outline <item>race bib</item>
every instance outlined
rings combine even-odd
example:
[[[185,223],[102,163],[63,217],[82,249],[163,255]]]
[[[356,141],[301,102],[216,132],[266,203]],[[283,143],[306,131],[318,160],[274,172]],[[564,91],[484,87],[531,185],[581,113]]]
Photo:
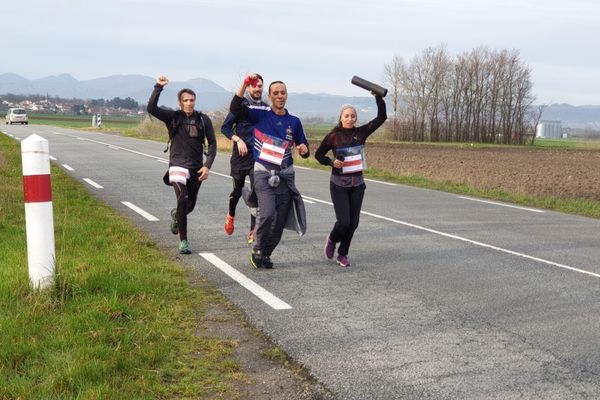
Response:
[[[259,155],[259,159],[276,165],[280,167],[283,161],[286,149],[290,146],[290,142],[286,140],[277,138],[263,133],[256,129],[255,130],[255,136],[261,143],[261,149]]]
[[[168,171],[169,175],[169,182],[172,183],[177,183],[186,184],[187,180],[190,176],[188,169],[186,168],[179,167],[175,166],[171,166]]]
[[[336,148],[336,156],[342,157],[343,164],[341,170],[342,174],[347,174],[360,172],[366,169],[366,160],[364,152],[364,145],[355,146],[340,148]]]

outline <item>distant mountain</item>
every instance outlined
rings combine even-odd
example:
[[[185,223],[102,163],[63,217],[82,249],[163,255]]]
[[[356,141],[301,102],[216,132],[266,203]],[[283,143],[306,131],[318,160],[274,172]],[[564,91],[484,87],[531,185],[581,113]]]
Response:
[[[155,82],[153,77],[138,75],[116,75],[80,81],[68,74],[44,77],[40,79],[30,80],[13,73],[0,74],[0,95],[8,93],[57,96],[63,98],[106,99],[131,97],[141,104],[146,104]],[[292,113],[302,117],[320,117],[329,122],[337,119],[340,106],[349,103],[354,105],[359,113],[359,122],[365,122],[376,116],[376,106],[372,96],[350,97],[326,94],[290,93],[287,106]],[[223,110],[227,108],[233,94],[211,80],[200,78],[190,80],[170,82],[161,96],[159,104],[173,108],[177,107],[176,95],[179,90],[185,87],[192,88],[198,95],[197,103],[199,109],[206,111]],[[561,120],[564,127],[579,129],[590,128],[600,130],[600,106],[574,106],[567,104],[552,104],[544,109],[542,120]]]
[[[561,120],[563,126],[578,129],[587,129],[600,130],[600,106],[589,105],[581,106],[575,106],[567,104],[553,104],[548,106],[543,110],[542,119],[547,120]]]

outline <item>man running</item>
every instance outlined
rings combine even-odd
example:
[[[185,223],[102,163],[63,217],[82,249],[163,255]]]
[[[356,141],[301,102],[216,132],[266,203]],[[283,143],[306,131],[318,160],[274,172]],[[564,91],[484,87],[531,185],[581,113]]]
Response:
[[[295,184],[295,175],[291,150],[295,146],[301,156],[306,159],[310,154],[307,140],[300,119],[290,114],[285,108],[288,95],[286,85],[280,81],[273,82],[269,85],[268,96],[271,102],[271,107],[266,109],[248,107],[243,104],[245,91],[250,84],[258,78],[256,74],[246,76],[231,101],[230,110],[236,117],[245,119],[254,124],[254,144],[253,148],[254,166],[254,191],[257,197],[259,210],[257,218],[253,248],[250,258],[251,265],[256,268],[272,268],[271,254],[278,244],[281,238],[293,197],[295,201],[302,201]]]
[[[216,140],[212,123],[208,116],[195,110],[196,94],[190,89],[182,89],[178,94],[178,101],[180,110],[174,112],[157,106],[160,94],[169,81],[165,76],[158,76],[149,100],[147,109],[150,114],[164,122],[168,129],[170,144],[169,166],[168,173],[164,179],[165,183],[174,187],[177,200],[177,207],[171,210],[171,232],[179,235],[180,242],[178,248],[180,254],[191,254],[187,234],[187,216],[194,208],[197,200],[198,192],[202,182],[208,179],[210,169],[216,156]],[[205,137],[208,143],[207,160],[203,162],[204,141]]]
[[[254,181],[254,177],[253,173],[254,161],[253,154],[251,150],[254,145],[254,124],[246,119],[238,118],[230,112],[227,116],[222,126],[221,131],[225,136],[233,142],[232,151],[230,162],[231,170],[230,174],[233,182],[233,190],[229,196],[229,209],[226,217],[224,229],[227,235],[232,235],[234,231],[234,221],[236,213],[236,208],[242,193],[246,176],[250,178],[250,185],[252,188]],[[242,105],[255,108],[260,107],[265,108],[269,106],[262,100],[263,86],[263,77],[256,73],[257,80],[247,86]],[[248,245],[253,243],[255,223],[256,218],[251,214],[250,230],[247,239]]]

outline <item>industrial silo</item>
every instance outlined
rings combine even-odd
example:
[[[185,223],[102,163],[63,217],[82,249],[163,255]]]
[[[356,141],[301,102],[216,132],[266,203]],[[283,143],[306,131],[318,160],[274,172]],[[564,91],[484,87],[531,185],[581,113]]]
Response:
[[[551,121],[543,120],[538,123],[536,130],[536,137],[540,138],[557,139],[563,138],[563,132],[562,125],[561,121]]]

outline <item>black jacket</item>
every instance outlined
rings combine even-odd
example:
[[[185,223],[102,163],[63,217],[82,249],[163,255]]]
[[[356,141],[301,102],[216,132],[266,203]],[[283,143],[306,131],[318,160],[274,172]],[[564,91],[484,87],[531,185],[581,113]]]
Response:
[[[148,102],[147,111],[153,116],[164,122],[169,132],[169,138],[171,142],[169,164],[171,165],[193,169],[198,169],[204,166],[210,169],[216,156],[216,140],[212,123],[209,117],[203,113],[196,111],[189,117],[182,112],[165,109],[157,106],[160,94],[163,90],[163,86],[156,84]],[[208,147],[206,157],[203,161],[204,144],[205,137],[208,143]]]

